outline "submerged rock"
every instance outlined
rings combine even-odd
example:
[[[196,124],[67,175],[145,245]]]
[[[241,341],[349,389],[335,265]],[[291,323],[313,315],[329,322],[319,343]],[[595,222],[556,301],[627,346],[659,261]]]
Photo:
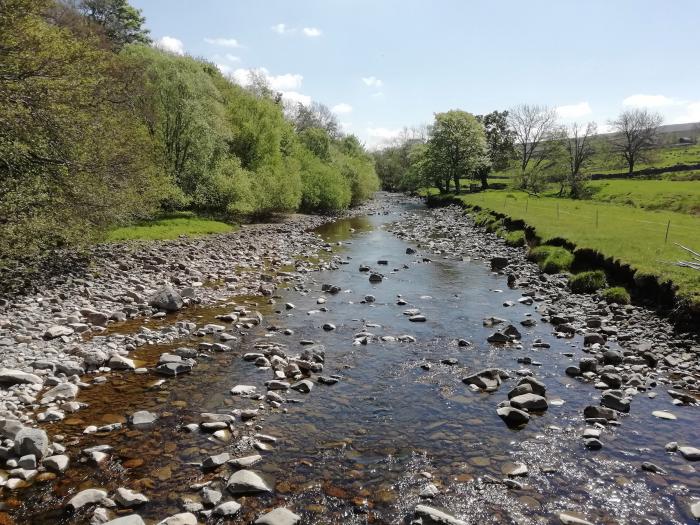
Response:
[[[301,517],[286,508],[280,507],[269,512],[260,517],[255,521],[255,525],[295,525],[301,522]]]

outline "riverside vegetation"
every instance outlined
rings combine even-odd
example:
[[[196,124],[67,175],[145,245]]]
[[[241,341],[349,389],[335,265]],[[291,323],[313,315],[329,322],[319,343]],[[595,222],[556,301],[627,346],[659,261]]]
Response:
[[[169,53],[151,46],[142,15],[124,0],[67,2],[47,0],[0,0],[0,265],[7,267],[19,259],[25,263],[57,247],[82,245],[104,238],[110,230],[182,210],[230,221],[288,211],[336,212],[366,200],[379,186],[372,159],[355,136],[341,134],[337,121],[323,105],[289,106],[258,77],[247,90],[224,77],[215,65],[201,59]]]

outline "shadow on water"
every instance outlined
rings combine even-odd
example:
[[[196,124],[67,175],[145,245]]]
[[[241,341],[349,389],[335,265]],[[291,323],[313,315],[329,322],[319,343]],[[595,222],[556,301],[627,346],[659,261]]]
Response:
[[[232,523],[250,523],[265,510],[284,504],[302,516],[304,524],[400,523],[422,499],[417,495],[431,480],[440,492],[430,505],[444,507],[472,523],[549,523],[562,509],[578,509],[597,523],[689,523],[686,502],[689,494],[700,494],[700,482],[693,468],[679,458],[663,453],[666,440],[692,442],[697,439],[692,407],[676,407],[677,421],[659,421],[650,417],[653,401],[641,396],[619,429],[605,429],[603,450],[594,453],[583,448],[581,409],[596,399],[594,388],[564,375],[564,369],[575,361],[565,353],[580,354],[582,342],[555,340],[546,324],[523,330],[523,349],[486,345],[487,330],[481,319],[496,314],[517,323],[532,309],[521,304],[504,312],[503,301],[519,299],[519,292],[507,289],[504,277],[492,274],[484,264],[429,254],[407,255],[407,244],[382,228],[401,217],[391,213],[335,221],[317,230],[327,242],[342,243],[333,250],[345,262],[338,269],[309,275],[309,293],[283,289],[275,306],[260,298],[235,299],[235,304],[252,303],[266,314],[264,325],[244,336],[236,349],[201,359],[191,374],[163,381],[151,374],[110,373],[106,383],[82,390],[79,398],[91,406],[45,428],[82,448],[103,443],[114,447],[109,460],[97,467],[74,457],[66,476],[38,481],[26,490],[5,493],[5,504],[20,523],[88,523],[90,514],[68,515],[61,510],[68,496],[85,487],[101,487],[112,491],[121,485],[145,493],[152,501],[136,511],[151,523],[182,510],[181,499],[199,497],[191,485],[224,480],[231,471],[202,472],[199,463],[207,456],[229,450],[234,456],[252,453],[249,441],[237,439],[255,430],[239,422],[229,443],[219,442],[209,434],[185,432],[185,424],[201,421],[200,413],[256,408],[260,402],[229,395],[235,384],[262,385],[271,376],[239,358],[260,338],[286,343],[291,354],[301,351],[300,341],[308,338],[326,346],[325,375],[337,374],[341,381],[333,386],[316,385],[310,394],[289,394],[301,402],[284,404],[284,410],[265,408],[253,422],[279,442],[256,468],[275,484],[272,496],[235,498],[244,506]],[[550,409],[519,431],[509,430],[495,413],[497,403],[507,398],[508,383],[494,394],[473,393],[460,381],[464,375],[492,365],[516,371],[523,356],[542,364],[529,368],[547,384]],[[160,415],[152,429],[136,430],[127,425],[112,433],[83,435],[85,426],[124,422],[136,410],[150,410]],[[515,461],[527,463],[529,472],[520,490],[476,482],[487,474],[500,480]],[[184,311],[161,324],[187,319],[202,324],[233,307],[228,304]],[[151,366],[162,352],[196,344],[202,339],[137,348],[134,356]],[[366,345],[353,344],[354,335],[364,329],[380,336],[413,335],[417,342],[373,341]],[[365,263],[386,276],[380,284],[372,284],[358,268]],[[654,461],[668,471],[666,477],[638,470],[641,461]],[[410,323],[403,311],[416,307],[427,317],[426,323]],[[322,283],[337,284],[343,290],[334,296],[320,292]],[[551,349],[531,349],[535,338],[551,343]],[[317,297],[325,296],[327,312],[318,312]],[[141,325],[137,322],[119,328],[135,332]],[[321,328],[327,321],[338,327],[330,333]],[[293,311],[278,307],[288,301],[297,305]],[[460,337],[474,343],[468,347],[456,345]],[[399,294],[409,303],[403,307],[395,303]],[[375,295],[374,304],[362,301],[367,294]],[[442,364],[445,358],[455,358],[457,365]],[[283,328],[293,329],[293,335],[282,335]]]

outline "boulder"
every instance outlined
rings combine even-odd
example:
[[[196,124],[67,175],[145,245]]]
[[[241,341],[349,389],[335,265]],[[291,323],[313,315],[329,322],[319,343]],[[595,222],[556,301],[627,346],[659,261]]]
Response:
[[[18,384],[42,384],[42,379],[38,376],[34,374],[23,372],[19,370],[6,368],[0,368],[0,385],[6,386],[10,386]]]
[[[197,525],[197,519],[195,515],[190,512],[184,512],[169,517],[157,523],[157,525]]]
[[[29,454],[34,454],[39,461],[48,453],[49,445],[49,439],[45,431],[35,428],[25,427],[17,432],[14,442],[14,450],[17,455],[22,456]]]
[[[75,399],[79,391],[79,387],[72,383],[65,382],[57,385],[43,394],[41,401],[42,404],[48,404],[58,399],[65,400],[70,400]]]
[[[46,329],[43,335],[43,339],[49,340],[64,336],[69,336],[73,334],[74,330],[68,326],[60,325],[53,325]]]
[[[415,509],[415,516],[424,520],[424,525],[468,525],[468,523],[442,511],[425,505],[417,505]]]
[[[131,420],[132,424],[135,428],[140,429],[150,428],[153,424],[158,418],[157,414],[148,411],[142,410],[143,411],[138,411],[133,414]]]
[[[513,397],[510,401],[512,406],[517,409],[532,411],[546,411],[548,408],[548,404],[545,398],[539,395],[530,393],[532,394],[524,394]]]
[[[236,472],[228,479],[227,486],[228,491],[235,495],[255,494],[264,493],[273,493],[272,489],[259,474],[253,471],[244,469]]]
[[[72,510],[78,510],[87,505],[100,503],[107,498],[107,492],[100,489],[85,489],[74,496],[67,502],[67,507]]]
[[[65,471],[68,467],[70,461],[68,455],[55,455],[47,457],[43,460],[43,465],[49,470],[59,473]]]
[[[139,493],[126,488],[120,487],[116,491],[114,499],[120,506],[124,507],[129,508],[147,503],[149,501],[147,497]]]
[[[213,509],[213,514],[219,516],[232,516],[238,513],[241,509],[241,505],[235,501],[230,501],[222,503]]]
[[[181,309],[184,305],[184,301],[178,292],[170,285],[166,285],[153,294],[148,300],[148,304],[151,306],[167,312],[173,312]]]
[[[263,515],[254,522],[255,525],[296,525],[301,521],[301,517],[286,508],[281,507],[273,510]]]
[[[524,425],[528,423],[530,416],[525,412],[516,408],[508,406],[504,406],[497,409],[497,413],[504,421],[509,427],[516,427]]]

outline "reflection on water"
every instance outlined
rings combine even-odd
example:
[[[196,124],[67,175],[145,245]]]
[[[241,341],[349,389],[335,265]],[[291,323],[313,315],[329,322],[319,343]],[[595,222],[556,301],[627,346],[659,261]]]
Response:
[[[407,245],[380,227],[399,218],[396,213],[335,221],[317,230],[329,242],[345,242],[335,250],[347,263],[335,271],[311,274],[308,294],[286,289],[276,303],[294,302],[296,310],[268,309],[265,324],[294,330],[293,336],[267,331],[265,326],[244,337],[239,350],[200,360],[193,373],[154,386],[154,377],[114,373],[107,382],[80,394],[91,406],[49,429],[82,447],[106,443],[115,447],[110,461],[98,467],[74,459],[69,474],[9,496],[19,522],[43,524],[88,522],[90,515],[66,516],[59,509],[75,488],[124,486],[144,492],[152,501],[138,510],[144,518],[156,520],[181,511],[181,498],[198,498],[191,485],[220,478],[220,473],[203,473],[197,464],[206,456],[228,450],[236,455],[250,452],[246,445],[222,444],[207,434],[185,432],[184,424],[200,421],[199,414],[257,407],[259,402],[230,396],[228,392],[236,384],[262,385],[271,376],[239,358],[261,336],[287,344],[291,353],[300,351],[299,341],[309,338],[326,346],[326,375],[337,374],[342,380],[331,387],[317,384],[309,395],[291,394],[303,403],[285,405],[286,410],[268,410],[254,422],[280,440],[258,468],[275,483],[273,496],[237,498],[244,507],[234,523],[251,523],[263,510],[284,504],[303,516],[305,523],[398,523],[421,501],[418,494],[430,481],[440,492],[430,505],[443,507],[473,523],[549,523],[563,509],[579,510],[595,523],[688,523],[688,497],[700,493],[700,480],[691,465],[663,451],[666,441],[697,442],[693,407],[675,407],[676,421],[657,421],[649,414],[659,405],[640,395],[619,429],[605,428],[601,452],[586,451],[582,445],[582,408],[598,396],[591,386],[566,377],[563,370],[574,361],[563,353],[580,354],[580,344],[553,339],[546,324],[523,330],[523,349],[495,348],[484,343],[489,331],[482,326],[482,318],[497,314],[518,323],[531,308],[519,305],[505,312],[501,302],[520,298],[518,291],[507,289],[504,277],[491,274],[486,265],[429,254],[432,263],[405,253]],[[507,397],[508,383],[494,394],[471,393],[460,380],[466,374],[491,365],[517,371],[517,359],[527,356],[543,365],[530,367],[547,385],[549,398],[563,401],[519,431],[509,430],[496,415],[495,405]],[[126,428],[106,435],[82,435],[85,426],[125,420],[132,412],[145,409],[160,414],[153,429],[140,431]],[[486,474],[500,480],[515,460],[528,464],[529,473],[519,490],[479,482]],[[353,346],[354,335],[365,328],[378,336],[414,335],[416,343],[378,342]],[[192,309],[178,317],[208,322],[229,307]],[[138,348],[135,356],[149,363],[179,344]],[[364,263],[386,275],[382,283],[372,284],[358,268]],[[669,473],[664,476],[640,471],[641,461],[654,461]],[[410,323],[403,311],[416,307],[428,318],[426,323]],[[307,315],[322,294],[329,312]],[[338,284],[343,292],[327,296],[320,291],[324,283]],[[535,337],[551,343],[551,349],[529,349]],[[326,333],[321,327],[326,321],[336,325],[336,331]],[[361,303],[367,293],[375,296],[376,303]],[[473,341],[473,346],[457,346],[457,339]],[[235,434],[245,436],[248,429],[241,423]],[[399,294],[409,303],[405,307],[395,304]],[[457,365],[441,364],[445,358],[456,358]],[[390,264],[377,266],[382,258]]]

